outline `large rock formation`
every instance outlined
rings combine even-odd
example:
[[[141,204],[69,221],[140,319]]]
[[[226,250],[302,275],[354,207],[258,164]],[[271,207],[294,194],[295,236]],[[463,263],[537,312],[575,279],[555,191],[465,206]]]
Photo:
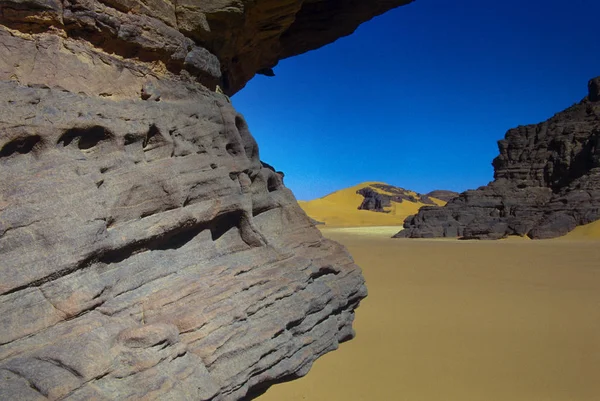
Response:
[[[417,215],[406,218],[405,229],[396,236],[414,238],[437,237],[458,237],[478,239],[497,239],[511,235],[528,236],[532,238],[550,238],[564,235],[576,227],[600,219],[600,76],[588,82],[589,94],[579,103],[557,114],[545,122],[535,125],[522,126],[508,131],[504,140],[499,141],[500,154],[493,162],[495,173],[493,182],[476,190],[467,191],[451,201],[443,208],[422,208]]]
[[[235,400],[275,382],[304,375],[317,357],[336,348],[339,342],[351,338],[354,310],[366,293],[363,277],[343,247],[321,237],[283,184],[282,175],[260,161],[258,149],[242,116],[232,108],[226,95],[214,93],[218,84],[231,95],[256,72],[274,65],[280,59],[320,46],[350,32],[362,21],[408,0],[363,2],[335,1],[236,1],[0,0],[0,357],[0,400],[106,400],[110,399]]]

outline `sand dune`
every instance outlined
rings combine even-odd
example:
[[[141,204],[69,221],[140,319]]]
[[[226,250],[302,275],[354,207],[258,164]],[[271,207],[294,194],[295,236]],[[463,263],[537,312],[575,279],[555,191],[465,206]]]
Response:
[[[561,238],[569,240],[596,240],[600,239],[600,220],[583,226],[576,227],[572,232]]]
[[[388,239],[394,227],[361,229],[323,229],[324,234],[346,245],[358,264],[363,267],[370,294],[358,310],[355,325],[357,337],[316,362],[309,374],[300,380],[275,386],[260,397],[260,401],[326,401],[400,400],[414,401],[595,401],[600,399],[600,250],[598,242],[570,240],[528,241],[522,240],[488,241],[422,240]]]
[[[329,227],[366,226],[397,226],[402,225],[406,217],[415,213],[426,204],[419,202],[415,202],[403,201],[402,203],[392,202],[392,206],[386,209],[387,213],[381,213],[357,209],[364,199],[362,195],[357,194],[356,191],[373,184],[387,184],[378,182],[365,182],[352,187],[340,190],[321,198],[310,201],[300,201],[299,203],[302,209],[312,218],[318,221],[323,222]],[[431,198],[438,205],[446,204],[442,200]],[[378,192],[386,194],[393,195],[377,188],[371,188]],[[418,196],[414,192],[408,191],[412,196]]]

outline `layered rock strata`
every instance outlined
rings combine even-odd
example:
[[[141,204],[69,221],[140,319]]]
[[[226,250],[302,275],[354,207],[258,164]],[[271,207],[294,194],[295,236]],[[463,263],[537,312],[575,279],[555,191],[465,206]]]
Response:
[[[355,308],[366,295],[364,278],[343,247],[322,237],[283,184],[283,175],[260,161],[258,148],[242,116],[233,109],[225,93],[235,93],[259,70],[273,66],[277,60],[320,46],[352,31],[362,21],[406,1],[345,2],[299,1],[214,1],[32,0],[0,0],[0,349],[0,399],[41,400],[108,400],[112,399],[239,400],[271,384],[306,374],[314,360],[353,336],[352,323]]]
[[[557,114],[542,124],[522,126],[508,131],[505,138],[498,143],[500,154],[493,162],[495,173],[493,182],[476,190],[465,191],[442,208],[423,207],[417,215],[407,218],[404,228],[396,237],[422,238],[433,237],[460,237],[468,239],[498,239],[511,235],[526,236],[537,239],[562,236],[578,226],[600,219],[600,77],[590,80],[588,87],[588,96],[579,103]]]
[[[352,337],[353,310],[367,293],[361,273],[341,246],[323,239],[298,207],[292,194],[283,185],[280,176],[260,163],[257,148],[243,120],[221,96],[201,91],[185,102],[110,101],[47,88],[25,88],[13,83],[0,83],[2,145],[0,149],[0,267],[2,278],[0,289],[0,399],[163,399],[238,399],[252,387],[286,376],[304,374],[316,357],[337,347],[338,342]]]

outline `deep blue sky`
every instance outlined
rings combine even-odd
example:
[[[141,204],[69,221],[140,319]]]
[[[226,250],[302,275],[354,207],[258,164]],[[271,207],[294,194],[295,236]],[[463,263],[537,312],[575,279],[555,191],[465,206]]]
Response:
[[[497,155],[497,143],[509,128],[524,124],[539,123],[586,96],[588,79],[600,75],[600,0],[523,0],[481,1],[417,0],[411,4],[391,11],[360,26],[354,34],[315,51],[281,61],[275,69],[276,77],[257,76],[232,99],[234,105],[245,117],[259,145],[261,158],[286,173],[285,182],[299,199],[308,200],[365,181],[381,181],[421,192],[437,189],[463,190],[484,185],[493,179],[492,159]]]

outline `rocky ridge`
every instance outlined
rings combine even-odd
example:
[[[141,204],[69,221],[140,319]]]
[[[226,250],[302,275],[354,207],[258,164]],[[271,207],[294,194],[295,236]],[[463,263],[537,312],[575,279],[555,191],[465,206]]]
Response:
[[[230,95],[241,88],[256,72],[266,73],[280,59],[329,43],[378,13],[409,1],[378,1],[366,3],[310,1],[212,1],[36,0],[0,0],[0,287],[0,399],[51,400],[167,399],[172,400],[235,400],[250,396],[268,385],[305,374],[315,359],[352,337],[354,310],[367,293],[361,273],[343,247],[322,237],[283,184],[283,175],[260,160],[258,148],[242,116],[233,109],[226,94],[216,93],[217,85]]]
[[[358,190],[357,193],[363,196],[364,200],[358,207],[359,210],[368,210],[378,212],[386,212],[386,208],[389,208],[393,202],[400,203],[405,202],[420,203],[424,205],[430,205],[434,206],[439,205],[432,198],[445,201],[444,199],[433,196],[437,194],[449,200],[457,194],[450,191],[434,191],[426,195],[421,194],[398,187],[385,184],[374,183]]]
[[[405,229],[398,233],[397,237],[421,238],[434,237],[461,237],[467,239],[498,239],[511,235],[526,236],[536,239],[551,238],[563,235],[577,227],[600,219],[600,76],[589,81],[588,94],[581,102],[572,106],[540,124],[523,126],[508,131],[504,139],[498,142],[500,154],[493,162],[495,173],[493,182],[476,190],[466,191],[450,201],[444,208],[423,207],[416,215],[408,217],[404,225]]]

